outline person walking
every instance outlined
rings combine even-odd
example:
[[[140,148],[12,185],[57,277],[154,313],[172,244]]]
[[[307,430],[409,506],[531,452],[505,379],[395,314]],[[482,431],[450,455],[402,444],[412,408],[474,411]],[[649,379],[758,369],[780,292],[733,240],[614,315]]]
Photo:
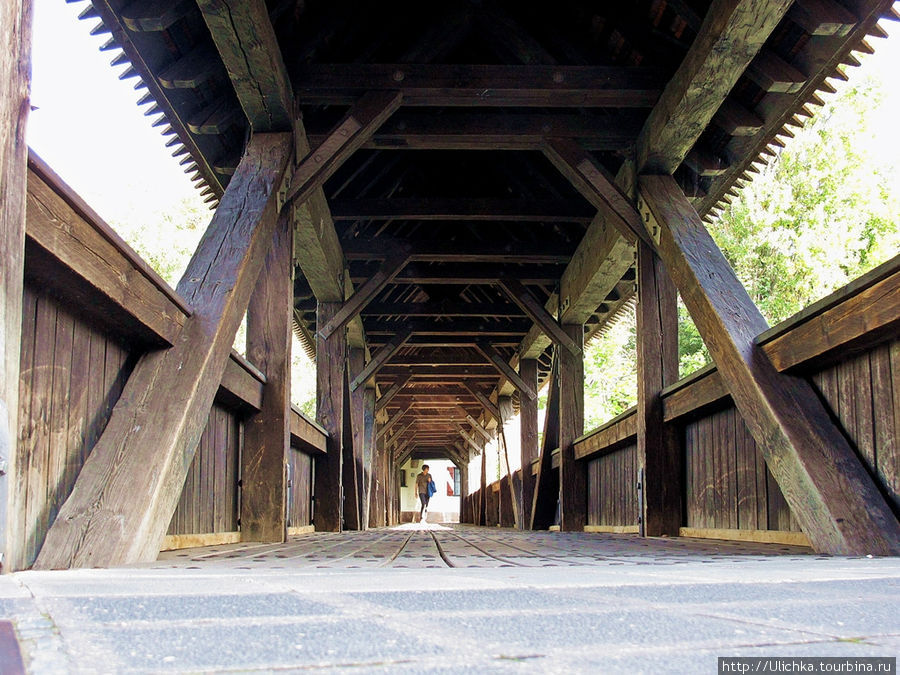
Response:
[[[423,465],[422,470],[416,477],[416,490],[419,496],[421,505],[420,514],[420,522],[425,522],[427,517],[427,509],[430,497],[437,491],[433,480],[429,473],[429,465]]]

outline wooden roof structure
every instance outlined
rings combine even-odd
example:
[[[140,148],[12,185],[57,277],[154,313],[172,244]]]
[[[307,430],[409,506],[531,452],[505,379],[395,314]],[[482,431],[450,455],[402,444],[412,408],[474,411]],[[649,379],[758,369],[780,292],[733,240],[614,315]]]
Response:
[[[857,64],[854,52],[871,50],[865,38],[882,34],[874,22],[893,11],[891,1],[840,3],[835,0],[726,3],[662,0],[600,4],[568,0],[553,4],[471,0],[435,3],[314,0],[263,3],[93,0],[80,16],[99,20],[92,32],[111,34],[104,47],[146,93],[140,101],[210,203],[216,204],[230,181],[251,130],[304,129],[310,147],[317,147],[364,93],[400,92],[402,104],[324,184],[309,206],[310,216],[323,222],[328,241],[314,242],[330,260],[312,261],[306,241],[295,245],[295,328],[309,353],[315,354],[316,300],[344,300],[332,274],[344,269],[354,287],[379,279],[359,308],[355,344],[393,352],[373,375],[383,392],[411,377],[385,408],[390,415],[410,408],[411,433],[438,448],[460,441],[457,423],[482,409],[474,394],[520,394],[494,359],[516,366],[519,358],[537,358],[541,384],[550,373],[552,344],[523,302],[538,305],[565,322],[582,322],[588,340],[635,295],[634,246],[596,217],[598,196],[578,164],[588,157],[627,193],[636,170],[672,173],[701,216],[712,216],[810,113],[829,77],[843,77],[843,67]],[[605,228],[602,252],[591,248],[594,269],[574,269],[580,245]]]
[[[536,466],[513,500],[517,527],[548,527],[558,509],[561,530],[580,530],[585,524],[588,477],[574,446],[583,432],[583,345],[641,293],[638,305],[638,404],[634,426],[643,478],[642,526],[651,534],[679,533],[681,459],[663,415],[661,392],[678,379],[676,288],[699,328],[727,389],[794,514],[818,551],[900,553],[900,524],[875,483],[807,380],[779,372],[755,341],[768,326],[703,226],[804,121],[830,85],[881,30],[878,20],[897,17],[891,0],[643,0],[627,3],[473,0],[368,2],[353,0],[91,0],[81,15],[110,37],[103,47],[145,93],[140,102],[217,213],[176,290],[192,313],[169,348],[142,356],[47,538],[36,566],[53,567],[151,559],[169,522],[240,322],[249,307],[248,359],[267,378],[261,408],[247,428],[242,495],[242,537],[283,538],[284,450],[289,429],[286,364],[291,326],[317,361],[317,420],[328,437],[326,455],[315,460],[316,529],[366,528],[372,470],[386,482],[410,453],[443,455],[464,467],[518,405],[523,424],[523,464]],[[549,381],[544,447],[538,448],[537,391]]]

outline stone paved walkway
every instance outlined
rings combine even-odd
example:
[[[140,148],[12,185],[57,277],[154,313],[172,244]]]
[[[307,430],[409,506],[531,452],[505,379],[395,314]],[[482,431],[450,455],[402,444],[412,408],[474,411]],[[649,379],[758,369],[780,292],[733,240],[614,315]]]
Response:
[[[124,569],[26,572],[0,577],[0,616],[14,625],[29,673],[204,672],[292,672],[320,669],[329,672],[658,672],[715,673],[717,656],[897,656],[900,651],[900,559],[836,558],[812,555],[798,548],[677,539],[642,539],[626,535],[530,533],[479,528],[407,527],[358,533],[305,535],[282,545],[237,545],[164,553],[156,563]]]

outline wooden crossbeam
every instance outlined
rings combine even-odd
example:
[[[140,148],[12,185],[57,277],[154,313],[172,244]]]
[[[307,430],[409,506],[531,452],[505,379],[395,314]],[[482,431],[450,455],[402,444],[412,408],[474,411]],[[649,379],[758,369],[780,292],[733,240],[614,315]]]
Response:
[[[453,111],[446,111],[439,115],[408,109],[397,113],[363,144],[362,148],[388,150],[538,150],[547,136],[576,138],[585,149],[596,151],[620,151],[632,149],[642,126],[632,118],[616,118],[612,120],[584,113],[522,114],[511,115],[487,110],[476,113]],[[325,136],[324,130],[316,130],[309,133],[309,141],[316,146]]]
[[[408,258],[405,253],[399,253],[385,260],[373,276],[358,288],[329,322],[317,330],[325,339],[338,329],[342,328],[361,312],[402,269],[406,265]]]
[[[521,379],[518,374],[488,342],[484,341],[480,341],[476,343],[476,348],[493,364],[500,374],[504,376],[518,390],[530,399],[536,398],[536,392]],[[500,419],[498,414],[497,419]]]
[[[483,393],[472,387],[467,383],[463,382],[463,386],[480,404],[485,410],[489,414],[496,420],[500,420],[500,413],[499,408],[488,399]]]
[[[648,171],[672,174],[681,163],[706,128],[717,110],[791,5],[793,0],[715,0],[707,11],[704,21],[687,54],[648,117],[638,140],[636,151],[637,173]]]
[[[367,91],[402,91],[405,106],[457,106],[488,107],[493,106],[570,107],[587,108],[591,107],[636,108],[652,107],[659,97],[665,77],[664,71],[638,67],[570,66],[446,65],[393,64],[296,64],[293,70],[294,93],[306,104],[347,105]]]
[[[401,95],[396,92],[369,92],[361,97],[321,145],[316,148],[295,170],[291,183],[285,194],[285,201],[294,200],[301,204],[334,173],[341,165],[400,105]]]
[[[394,383],[376,402],[376,412],[380,411],[387,405],[390,400],[400,392],[410,379],[409,374],[404,376],[400,376]]]
[[[458,433],[475,452],[475,455],[482,454],[482,449],[474,437],[464,430],[464,429],[460,424],[458,427]]]
[[[461,334],[522,337],[526,334],[531,323],[526,319],[510,319],[502,323],[476,319],[460,319],[450,322],[437,320],[429,321],[422,319],[418,319],[414,322],[409,322],[409,328],[414,336],[457,336]],[[397,322],[367,319],[364,322],[367,334],[371,336],[396,334]]]
[[[624,194],[615,181],[594,159],[590,154],[570,139],[547,139],[543,150],[545,155],[568,180],[590,201],[599,209],[604,210],[611,223],[628,239],[642,239],[650,246],[652,243],[630,199]]]
[[[198,5],[250,125],[254,131],[290,131],[293,127],[293,94],[276,36],[264,0],[198,0]]]
[[[806,380],[778,373],[761,348],[754,341],[754,337],[766,330],[768,326],[706,230],[699,217],[671,176],[642,176],[639,183],[642,197],[660,227],[659,251],[718,368],[720,374],[802,529],[818,551],[836,554],[897,555],[900,551],[900,524],[859,459]]]
[[[571,246],[563,242],[557,243],[544,241],[537,244],[518,243],[511,248],[508,241],[502,241],[495,244],[483,241],[455,242],[451,248],[440,242],[422,242],[390,239],[383,237],[356,237],[343,242],[344,253],[348,261],[390,258],[397,249],[405,246],[410,262],[496,263],[533,264],[564,264],[569,260],[571,253]]]
[[[516,305],[499,303],[455,302],[390,303],[372,302],[365,309],[365,316],[445,317],[513,318],[522,316],[522,312]],[[418,363],[434,363],[429,357],[407,357],[427,359]],[[484,360],[479,358],[475,363],[480,363]],[[393,359],[393,363],[398,363],[397,359]],[[450,357],[440,357],[444,360]],[[466,362],[467,363],[473,359],[469,358]],[[447,363],[452,361],[441,361]]]
[[[336,200],[331,202],[332,217],[337,221],[374,220],[459,221],[510,221],[519,223],[542,222],[574,222],[588,224],[594,218],[594,209],[570,200],[538,200],[474,198],[460,199],[391,198],[381,199]]]
[[[500,285],[509,296],[538,326],[553,342],[560,345],[575,355],[581,355],[581,350],[554,318],[527,289],[524,285],[515,279],[505,277],[500,280]]]
[[[493,440],[493,436],[470,414],[461,407],[457,409],[464,417],[473,429],[476,432],[489,442]]]
[[[396,377],[405,373],[409,373],[413,379],[452,378],[496,379],[496,371],[491,365],[465,366],[459,365],[433,365],[397,366],[390,364],[381,369],[380,374],[387,377]]]
[[[177,342],[170,350],[149,352],[139,360],[114,409],[105,430],[86,461],[71,494],[50,529],[35,566],[45,569],[121,564],[155,559],[179,498],[183,482],[221,378],[237,331],[268,249],[276,223],[279,190],[291,151],[290,134],[255,134],[177,289],[194,310]]]
[[[393,336],[388,343],[379,349],[366,365],[362,372],[357,375],[350,384],[351,389],[355,390],[360,386],[371,379],[390,359],[407,341],[411,335],[411,331],[407,330]]]
[[[399,421],[409,412],[409,408],[403,408],[394,415],[383,425],[378,430],[375,438],[380,439]]]

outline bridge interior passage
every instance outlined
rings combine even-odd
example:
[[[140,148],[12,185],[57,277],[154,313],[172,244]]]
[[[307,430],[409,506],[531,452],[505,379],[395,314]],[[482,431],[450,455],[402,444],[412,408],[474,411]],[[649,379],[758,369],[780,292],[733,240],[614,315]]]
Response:
[[[8,324],[9,344],[24,344],[21,372],[28,386],[68,402],[82,399],[40,375],[42,362],[79,349],[42,342],[45,324],[87,322],[115,332],[123,364],[91,419],[98,422],[70,448],[54,439],[41,460],[34,449],[53,434],[32,389],[9,428],[22,430],[14,467],[10,565],[48,568],[120,564],[154,559],[166,536],[278,542],[304,526],[331,533],[397,524],[401,516],[399,471],[408,459],[446,457],[461,470],[461,518],[469,523],[581,532],[586,528],[657,535],[699,534],[803,542],[829,553],[900,553],[897,385],[897,259],[771,331],[704,226],[809,115],[819,93],[883,32],[878,20],[896,17],[891,0],[646,0],[630,3],[468,1],[371,3],[352,0],[145,2],[90,0],[82,14],[110,37],[105,47],[146,92],[141,101],[216,212],[177,290],[160,283],[82,202],[21,151],[22,185],[28,176],[28,227],[12,258],[28,281],[5,295],[27,298],[34,313]],[[628,308],[636,308],[638,406],[584,438],[584,346]],[[316,421],[290,409],[290,331],[317,362]],[[677,367],[678,292],[716,365],[679,383]],[[486,472],[487,445],[510,446],[503,424],[518,412],[522,469],[496,482]],[[59,237],[60,222],[82,226],[122,271],[103,279],[85,239]],[[73,317],[65,305],[98,297],[105,311]],[[248,332],[246,360],[228,356],[244,315]],[[538,395],[547,395],[544,428],[538,429]],[[850,406],[845,400],[854,383],[867,383]],[[27,477],[34,468],[53,490]]]

